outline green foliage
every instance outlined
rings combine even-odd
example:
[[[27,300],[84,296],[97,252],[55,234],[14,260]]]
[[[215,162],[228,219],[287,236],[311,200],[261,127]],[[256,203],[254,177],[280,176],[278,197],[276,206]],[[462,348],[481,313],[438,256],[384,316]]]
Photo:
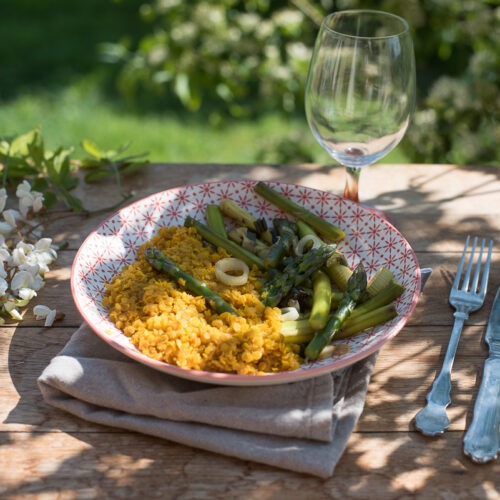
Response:
[[[119,157],[127,148],[129,144],[124,145],[113,151],[102,151],[89,140],[82,141],[82,146],[89,156],[84,157],[79,160],[70,158],[75,148],[67,148],[59,147],[53,151],[46,149],[41,130],[35,129],[18,136],[7,138],[0,138],[0,170],[2,177],[2,187],[9,185],[15,185],[24,180],[28,180],[34,190],[41,192],[44,196],[44,206],[50,208],[58,201],[62,201],[70,210],[80,213],[85,211],[82,201],[70,192],[79,184],[78,172],[80,168],[90,170],[85,177],[86,182],[96,182],[113,175],[123,199],[127,199],[132,194],[123,192],[121,188],[121,175],[133,172],[143,167],[146,161],[134,161],[146,155],[138,155],[126,157]]]
[[[413,124],[403,142],[412,162],[450,162],[460,164],[493,164],[499,162],[497,147],[500,131],[498,123],[499,99],[498,84],[499,54],[497,49],[500,8],[494,0],[408,0],[404,2],[393,0],[345,0],[314,2],[310,0],[279,1],[261,0],[155,0],[141,6],[140,14],[150,29],[136,47],[123,44],[108,44],[103,48],[108,60],[122,64],[118,83],[122,93],[131,99],[144,91],[173,94],[188,110],[211,112],[212,123],[219,122],[224,115],[236,117],[257,115],[268,109],[280,109],[289,114],[302,109],[304,85],[312,48],[320,20],[328,12],[349,8],[372,8],[400,14],[409,21],[414,35],[419,93],[419,101]],[[290,139],[285,139],[284,151],[288,157],[297,156],[289,152]]]
[[[148,162],[141,160],[147,156],[147,154],[143,154],[128,156],[121,156],[124,151],[130,146],[130,143],[125,143],[115,150],[101,150],[95,143],[86,139],[81,142],[82,147],[89,156],[82,159],[79,164],[82,169],[88,170],[84,178],[87,183],[93,183],[101,181],[113,176],[121,194],[124,199],[131,197],[132,193],[125,192],[122,188],[121,176],[136,172],[145,166]]]
[[[414,161],[461,164],[500,164],[498,144],[500,137],[500,127],[498,121],[500,106],[499,82],[500,56],[498,49],[498,26],[500,19],[500,8],[481,0],[472,0],[461,2],[448,0],[439,2],[421,2],[422,21],[415,27],[415,34],[417,58],[422,60],[419,73],[424,79],[421,89],[422,98],[414,119],[414,125],[408,132],[407,150]]]
[[[253,115],[266,110],[279,108],[289,112],[302,108],[304,75],[307,71],[315,34],[316,25],[310,16],[314,16],[317,23],[323,15],[306,2],[255,0],[208,0],[188,2],[156,0],[141,7],[141,16],[151,27],[151,31],[135,48],[129,49],[124,45],[108,44],[103,47],[106,59],[124,63],[118,84],[124,95],[131,97],[142,90],[160,92],[167,90],[174,93],[182,104],[194,112],[209,104],[212,111],[212,120],[217,121],[224,113],[237,117]],[[296,7],[301,4],[308,6],[306,11]]]

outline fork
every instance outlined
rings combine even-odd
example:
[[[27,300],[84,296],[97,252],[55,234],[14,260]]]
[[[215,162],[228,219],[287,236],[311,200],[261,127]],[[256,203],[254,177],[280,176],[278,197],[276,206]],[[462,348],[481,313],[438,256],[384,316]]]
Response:
[[[451,402],[451,371],[460,336],[464,323],[472,312],[476,311],[483,305],[486,293],[492,252],[492,241],[489,242],[489,246],[480,284],[479,285],[483,255],[486,243],[484,238],[481,242],[471,284],[470,281],[478,239],[474,238],[464,277],[461,287],[459,287],[469,244],[471,237],[467,236],[463,251],[449,297],[449,302],[455,309],[454,315],[455,320],[444,361],[440,372],[434,381],[431,389],[426,398],[428,403],[415,417],[416,428],[425,435],[435,436],[444,432],[449,427],[449,420],[445,409]]]

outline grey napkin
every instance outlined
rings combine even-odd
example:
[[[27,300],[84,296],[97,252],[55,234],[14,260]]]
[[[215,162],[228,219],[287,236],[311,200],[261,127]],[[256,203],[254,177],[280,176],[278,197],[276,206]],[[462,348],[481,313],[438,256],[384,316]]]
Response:
[[[74,334],[66,346],[49,364],[38,379],[39,387],[47,403],[88,421],[144,433],[213,452],[327,478],[332,475],[335,467],[345,448],[348,439],[363,409],[368,382],[375,362],[375,354],[345,369],[305,381],[272,386],[250,387],[233,387],[207,384],[182,379],[160,372],[127,358],[104,342],[85,323]]]

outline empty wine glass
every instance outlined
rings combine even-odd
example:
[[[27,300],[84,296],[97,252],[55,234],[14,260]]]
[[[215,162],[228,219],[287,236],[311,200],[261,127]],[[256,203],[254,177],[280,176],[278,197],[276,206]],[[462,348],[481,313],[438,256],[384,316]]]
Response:
[[[407,22],[398,16],[384,12],[368,10],[352,10],[333,13],[324,18],[317,36],[306,83],[305,106],[308,123],[316,139],[325,150],[346,169],[347,177],[343,196],[358,203],[358,185],[361,169],[379,160],[388,153],[401,141],[408,127],[415,100],[415,66],[413,46]]]

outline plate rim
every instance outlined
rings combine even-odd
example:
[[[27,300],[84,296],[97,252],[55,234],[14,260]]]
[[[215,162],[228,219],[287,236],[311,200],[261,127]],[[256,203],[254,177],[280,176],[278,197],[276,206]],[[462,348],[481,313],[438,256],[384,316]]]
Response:
[[[259,181],[247,179],[222,179],[177,186],[152,193],[129,204],[117,210],[103,220],[89,233],[81,244],[76,254],[71,267],[70,282],[71,294],[76,307],[85,322],[97,336],[109,345],[126,356],[148,367],[164,373],[185,379],[200,382],[219,385],[244,386],[263,386],[297,382],[331,373],[353,365],[377,351],[385,344],[397,336],[413,313],[420,297],[421,276],[419,263],[415,252],[403,234],[389,221],[380,217],[377,212],[364,205],[360,204],[363,209],[379,217],[399,238],[405,242],[416,264],[416,284],[412,299],[406,312],[392,327],[389,333],[380,340],[344,359],[340,358],[333,366],[327,364],[317,366],[313,363],[295,370],[258,375],[245,375],[199,370],[187,369],[148,357],[137,349],[130,349],[117,342],[107,333],[99,329],[90,319],[83,306],[77,298],[76,287],[76,268],[88,242],[98,231],[102,227],[126,210],[130,210],[135,205],[144,204],[153,197],[161,196],[165,193],[214,184],[240,184],[253,187]],[[334,198],[348,204],[355,203],[331,192],[295,183],[271,180],[263,182],[272,186],[288,186],[294,188],[300,188],[319,193],[325,193]]]

